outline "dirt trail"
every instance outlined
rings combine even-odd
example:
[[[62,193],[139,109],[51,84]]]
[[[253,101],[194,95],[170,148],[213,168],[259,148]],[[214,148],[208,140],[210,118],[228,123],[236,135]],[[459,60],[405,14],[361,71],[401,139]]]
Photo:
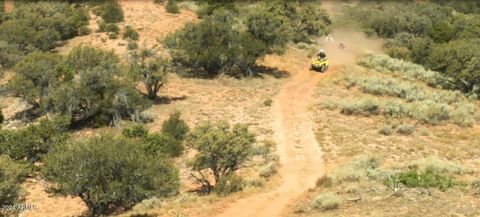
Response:
[[[295,60],[295,64],[286,65],[282,60],[272,60],[285,66],[282,70],[288,71],[292,77],[289,82],[285,85],[274,100],[272,111],[275,119],[273,125],[281,167],[279,168],[280,184],[272,191],[242,199],[226,208],[218,217],[249,217],[253,216],[270,217],[287,216],[292,210],[296,200],[310,188],[315,187],[316,180],[324,174],[324,168],[322,154],[313,130],[314,124],[310,116],[309,106],[314,102],[313,96],[317,82],[324,77],[334,73],[338,69],[346,65],[355,64],[359,56],[367,52],[381,50],[383,41],[368,39],[363,33],[355,30],[338,28],[332,32],[333,41],[326,41],[322,37],[318,42],[318,48],[324,48],[331,63],[330,69],[324,74],[308,71],[309,58],[305,57]],[[330,13],[338,9],[338,2],[326,1],[324,5]],[[347,45],[345,49],[338,47],[341,40]],[[297,61],[303,62],[298,65]],[[291,58],[288,62],[294,61]],[[272,61],[267,59],[267,63]]]
[[[281,177],[281,182],[274,191],[242,199],[225,210],[219,217],[254,216],[260,216],[265,217],[276,216],[280,216],[288,212],[290,209],[289,205],[299,196],[308,189],[315,186],[315,182],[322,174],[322,164],[321,151],[314,135],[313,128],[313,124],[309,117],[308,106],[314,92],[315,85],[324,74],[310,72],[308,68],[298,69],[298,70],[280,92],[274,100],[273,110],[275,121],[273,124],[281,166],[278,173]]]

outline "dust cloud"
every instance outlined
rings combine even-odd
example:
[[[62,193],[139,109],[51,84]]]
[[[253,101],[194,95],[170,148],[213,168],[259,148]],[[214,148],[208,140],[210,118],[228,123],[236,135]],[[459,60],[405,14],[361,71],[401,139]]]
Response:
[[[335,29],[331,34],[333,41],[329,40],[325,40],[327,37],[323,37],[318,41],[319,49],[324,49],[330,62],[332,66],[348,65],[356,63],[358,58],[364,54],[370,52],[381,52],[385,40],[373,38],[369,38],[363,33],[357,30],[349,29]],[[340,48],[340,42],[344,42],[345,48]]]

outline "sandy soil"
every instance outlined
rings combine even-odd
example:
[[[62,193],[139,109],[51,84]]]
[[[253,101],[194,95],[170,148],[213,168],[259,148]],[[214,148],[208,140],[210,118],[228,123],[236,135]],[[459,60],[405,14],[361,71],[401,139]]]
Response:
[[[185,23],[192,22],[197,20],[197,16],[194,12],[187,10],[183,10],[178,14],[171,14],[167,12],[161,4],[154,4],[152,0],[122,0],[120,3],[124,12],[124,21],[117,25],[122,29],[126,26],[130,26],[137,30],[140,36],[137,44],[141,47],[154,47],[160,45],[160,40],[166,35],[184,26]],[[121,57],[126,57],[127,53],[127,47],[128,41],[123,39],[120,33],[117,39],[109,39],[107,33],[97,33],[99,17],[92,14],[89,27],[93,32],[88,35],[77,37],[67,41],[65,45],[56,49],[60,53],[66,54],[73,48],[82,45],[86,45],[104,49],[112,49]]]
[[[217,216],[224,217],[247,216],[279,216],[289,211],[289,204],[305,191],[309,188],[314,187],[315,180],[322,175],[322,163],[321,152],[315,138],[312,128],[312,124],[309,118],[308,105],[314,90],[316,82],[325,75],[311,72],[306,68],[301,69],[291,69],[292,72],[297,72],[293,77],[282,89],[274,101],[274,105],[272,109],[275,119],[273,126],[277,143],[277,147],[281,165],[279,172],[282,180],[275,190],[260,195],[256,195],[241,200],[227,208],[223,213]]]
[[[24,184],[24,188],[28,189],[25,204],[32,205],[36,208],[35,209],[27,210],[21,213],[21,217],[36,217],[43,216],[48,217],[52,216],[59,217],[66,217],[77,216],[88,211],[86,206],[80,198],[76,197],[62,197],[52,196],[44,193],[48,186],[47,182],[36,180],[30,179]]]

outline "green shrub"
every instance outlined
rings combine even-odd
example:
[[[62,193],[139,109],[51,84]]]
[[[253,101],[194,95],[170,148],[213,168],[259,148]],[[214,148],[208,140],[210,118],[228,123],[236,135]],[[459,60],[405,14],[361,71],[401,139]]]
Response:
[[[14,8],[14,10],[0,22],[0,41],[5,41],[19,50],[25,53],[31,52],[37,50],[46,51],[52,49],[57,45],[57,41],[69,39],[77,36],[78,32],[77,30],[88,23],[88,12],[80,7],[72,7],[67,3],[62,3],[50,1],[20,4]]]
[[[342,201],[342,199],[336,194],[332,192],[326,192],[328,193],[323,193],[317,196],[311,201],[311,205],[310,206],[315,210],[331,210],[336,209],[341,205]]]
[[[110,66],[116,70],[120,61],[118,56],[114,52],[91,47],[87,46],[79,46],[74,48],[69,52],[65,61],[65,64],[72,68],[78,72],[87,71],[91,70],[95,68],[106,68]]]
[[[119,70],[119,58],[111,51],[106,51],[99,49],[84,46],[75,48],[69,53],[65,63],[78,72],[78,79],[63,83],[50,92],[48,98],[48,111],[70,116],[73,124],[89,124],[98,123],[99,125],[106,124],[117,125],[122,118],[131,118],[132,121],[139,121],[139,115],[150,103],[135,88],[135,83],[130,79],[125,78],[126,75]],[[88,103],[89,106],[84,106],[84,102]]]
[[[20,184],[26,178],[27,174],[27,167],[24,165],[15,162],[8,157],[4,155],[0,155],[0,201],[2,201],[2,205],[13,205],[18,204],[21,200],[21,192],[22,188]],[[10,211],[8,210],[1,210],[4,211]]]
[[[143,83],[147,92],[147,97],[152,100],[156,99],[157,95],[160,90],[165,84],[167,82],[168,74],[172,69],[172,64],[170,60],[162,56],[157,54],[155,50],[149,49],[141,49],[130,52],[131,56],[130,69],[130,74],[135,81],[139,81]]]
[[[386,135],[387,136],[392,134],[393,132],[393,130],[391,126],[384,126],[378,130],[378,133],[384,135]]]
[[[174,111],[176,112],[171,113],[168,119],[163,122],[162,127],[162,133],[170,135],[174,138],[180,141],[183,141],[190,130],[186,122],[182,119],[181,118],[181,113],[178,111]]]
[[[340,104],[341,113],[347,115],[361,115],[365,116],[376,115],[380,114],[381,109],[380,111],[381,106],[379,101],[378,101],[374,98],[362,98],[361,100],[353,102],[351,101],[346,101]]]
[[[170,13],[179,13],[180,11],[177,4],[176,0],[168,0],[165,6],[166,11]]]
[[[176,157],[181,156],[185,148],[184,147],[182,141],[179,141],[169,134],[161,134],[155,133],[145,137],[144,140],[146,153],[154,155],[162,155],[170,157]]]
[[[289,1],[265,1],[262,7],[267,11],[278,17],[286,28],[289,29],[290,38],[295,42],[302,42],[311,43],[311,36],[320,36],[329,32],[329,26],[331,22],[327,12],[317,4],[313,3]]]
[[[87,35],[91,33],[91,32],[90,28],[86,26],[83,26],[78,29],[78,33],[76,33],[80,36]]]
[[[464,127],[471,127],[473,126],[475,121],[474,116],[476,108],[475,104],[469,103],[461,103],[452,111],[451,116],[452,119],[455,124]]]
[[[340,182],[345,181],[350,182],[364,180],[373,180],[381,178],[389,173],[387,171],[383,171],[378,168],[382,165],[382,161],[379,157],[366,156],[362,156],[348,162],[337,169],[332,174],[335,179]]]
[[[409,112],[409,107],[400,101],[398,100],[388,100],[383,106],[382,111],[383,115],[388,116],[386,117],[401,118],[408,116]]]
[[[108,35],[109,39],[117,39],[118,37],[118,33],[113,32],[109,32]]]
[[[240,176],[237,175],[233,173],[225,176],[221,177],[217,183],[216,183],[214,191],[218,194],[224,196],[226,196],[233,193],[241,191],[244,189],[245,183],[244,179]]]
[[[22,129],[16,130],[0,130],[0,153],[4,154],[15,160],[21,160],[25,159],[31,162],[35,162],[39,160],[47,153],[51,150],[54,145],[66,142],[69,137],[67,130],[69,120],[65,118],[58,118],[53,120],[41,120],[38,124],[34,124]]]
[[[170,161],[160,156],[154,156],[146,155],[143,150],[137,148],[142,145],[139,140],[126,139],[121,137],[117,138],[112,136],[102,136],[58,146],[46,157],[42,175],[47,181],[54,183],[51,188],[52,191],[63,195],[79,196],[86,203],[92,216],[98,216],[102,214],[108,214],[119,208],[129,208],[144,199],[152,197],[169,197],[178,193],[179,185],[179,172]]]
[[[423,173],[419,173],[416,171],[411,171],[409,172],[402,172],[398,174],[398,178],[396,180],[401,184],[409,188],[415,188],[419,187],[426,188],[437,188],[441,190],[446,190],[446,189],[454,187],[456,184],[455,180],[453,179],[431,171],[427,171]],[[388,183],[384,183],[387,185],[392,185]]]
[[[407,124],[402,124],[397,127],[397,133],[404,135],[410,135],[414,132],[415,128],[413,125]]]
[[[275,162],[271,162],[269,163],[260,169],[259,174],[261,177],[268,178],[272,176],[278,172],[278,168],[276,163]]]
[[[41,106],[50,91],[59,85],[63,82],[73,79],[73,72],[70,70],[60,67],[63,60],[61,56],[55,54],[40,52],[33,52],[28,55],[21,61],[16,64],[14,70],[16,72],[11,80],[7,85],[7,90],[16,96],[24,98],[26,100],[31,104],[35,106]]]
[[[336,101],[330,100],[325,100],[319,103],[320,108],[325,109],[332,110],[336,109],[339,105]]]
[[[273,101],[271,100],[273,99],[268,99],[264,101],[263,104],[263,105],[268,107],[272,106]]]
[[[111,32],[119,34],[118,33],[120,32],[120,28],[114,23],[109,23],[107,24],[106,24],[105,28],[105,32],[111,33]]]
[[[140,124],[136,124],[130,128],[126,128],[122,130],[122,135],[128,138],[139,138],[147,136],[148,132],[148,130],[145,126]]]
[[[107,24],[104,20],[99,20],[98,23],[98,28],[99,26],[98,32],[106,32]]]
[[[188,139],[186,143],[196,151],[195,155],[188,164],[190,168],[199,175],[192,174],[196,179],[199,182],[209,191],[212,187],[211,183],[205,175],[207,171],[212,173],[216,183],[219,183],[221,178],[230,175],[234,173],[253,157],[257,154],[254,145],[256,138],[255,134],[251,133],[245,125],[234,125],[232,129],[229,124],[225,122],[219,122],[214,124],[207,122],[195,128]]]
[[[470,174],[474,172],[472,169],[459,164],[447,161],[438,157],[432,156],[424,158],[423,158],[413,161],[407,165],[408,168],[414,170],[421,172],[431,171],[435,173],[441,173],[461,175],[464,174]]]
[[[440,73],[434,71],[428,70],[421,66],[416,64],[392,58],[386,55],[378,54],[367,54],[359,63],[359,64],[368,68],[373,69],[380,72],[397,74],[401,76],[406,79],[417,79],[425,82],[431,86],[435,87],[445,85],[446,81]]]
[[[209,77],[213,77],[223,73],[228,73],[232,75],[244,74],[253,75],[257,59],[261,58],[268,54],[276,53],[279,54],[283,52],[287,43],[291,38],[287,31],[288,27],[284,25],[283,20],[277,16],[277,14],[262,7],[257,10],[252,10],[252,13],[244,17],[236,16],[236,12],[223,8],[229,3],[210,1],[208,7],[212,6],[221,8],[223,9],[213,9],[211,14],[203,19],[199,22],[187,24],[184,28],[173,33],[166,37],[164,41],[165,45],[169,50],[174,63],[189,70],[186,72],[196,76]],[[299,25],[298,28],[308,28],[307,26]],[[242,26],[246,28],[237,28]]]
[[[139,39],[139,35],[137,31],[131,27],[130,26],[126,26],[123,34],[123,38],[126,39],[137,40]]]
[[[448,105],[444,103],[436,103],[430,100],[425,100],[427,101],[416,102],[411,105],[409,109],[409,115],[419,121],[423,123],[433,124],[437,124],[442,121],[448,120],[451,116],[450,109]]]
[[[120,22],[124,20],[124,16],[123,11],[120,5],[115,1],[106,1],[108,2],[104,3],[100,9],[99,14],[105,22],[110,23],[115,23]]]
[[[134,50],[138,48],[138,44],[136,42],[132,41],[131,41],[129,42],[128,42],[127,46],[127,50],[131,50],[130,51]]]

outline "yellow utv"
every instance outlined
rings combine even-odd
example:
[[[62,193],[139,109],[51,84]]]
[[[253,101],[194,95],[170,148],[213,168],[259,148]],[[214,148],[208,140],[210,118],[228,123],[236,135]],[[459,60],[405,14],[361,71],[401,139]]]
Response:
[[[318,54],[312,59],[311,64],[311,70],[314,70],[318,72],[324,72],[328,69],[329,65],[329,61],[326,56],[325,52],[322,50],[320,50]]]

